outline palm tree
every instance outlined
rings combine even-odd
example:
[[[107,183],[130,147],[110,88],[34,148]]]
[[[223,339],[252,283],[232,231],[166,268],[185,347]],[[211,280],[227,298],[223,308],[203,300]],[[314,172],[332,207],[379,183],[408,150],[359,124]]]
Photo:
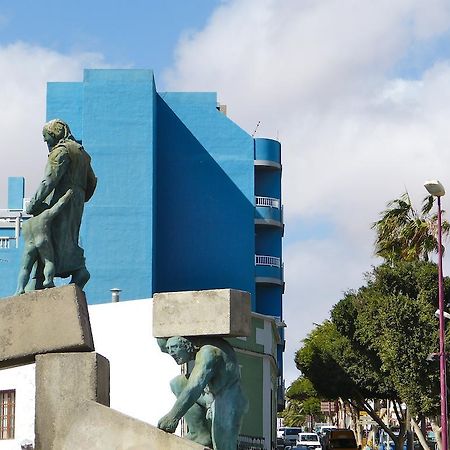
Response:
[[[413,206],[409,194],[406,192],[398,198],[391,201],[387,204],[387,209],[381,212],[381,218],[371,226],[376,231],[375,254],[390,262],[399,261],[414,261],[419,260],[428,261],[430,253],[437,252],[438,247],[437,232],[437,212],[431,213],[435,199],[431,195],[424,198],[420,214]],[[442,232],[444,237],[448,236],[450,229],[450,223],[442,220]]]

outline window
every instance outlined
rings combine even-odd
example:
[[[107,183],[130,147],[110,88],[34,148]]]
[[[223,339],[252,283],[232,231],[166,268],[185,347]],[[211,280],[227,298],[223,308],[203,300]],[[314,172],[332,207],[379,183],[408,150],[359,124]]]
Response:
[[[15,390],[5,390],[0,392],[0,440],[10,439],[14,439],[15,419]]]

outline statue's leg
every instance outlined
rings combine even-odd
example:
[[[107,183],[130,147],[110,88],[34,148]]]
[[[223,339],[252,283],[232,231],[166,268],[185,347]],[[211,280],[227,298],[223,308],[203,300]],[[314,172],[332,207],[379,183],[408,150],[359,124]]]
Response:
[[[71,281],[70,282],[71,284],[75,284],[82,289],[83,289],[86,284],[89,280],[90,278],[90,274],[86,268],[87,267],[83,267],[79,269],[72,273]]]
[[[235,450],[237,447],[237,442],[243,418],[248,409],[248,403],[239,384],[237,383],[217,395],[213,404],[212,411],[212,438],[214,450]]]
[[[206,417],[207,405],[204,403],[208,400],[202,395],[186,413],[184,417],[189,431],[186,438],[205,446],[212,446],[211,433],[211,423]],[[187,385],[187,378],[183,375],[179,375],[170,382],[171,389],[177,398]]]
[[[40,244],[38,249],[40,257],[43,262],[43,274],[44,278],[43,283],[43,287],[46,288],[54,287],[55,265],[55,258],[53,248],[51,244],[48,240],[43,240]]]
[[[44,265],[38,254],[36,268],[34,276],[34,282],[32,286],[31,285],[32,290],[40,290],[44,289],[44,284],[43,286],[44,280]],[[27,286],[27,290],[29,289]]]
[[[31,248],[26,247],[24,251],[24,255],[22,261],[22,263],[18,278],[18,283],[16,293],[17,296],[25,292],[25,288],[29,280],[30,275],[34,264],[38,257],[38,253],[36,248]]]

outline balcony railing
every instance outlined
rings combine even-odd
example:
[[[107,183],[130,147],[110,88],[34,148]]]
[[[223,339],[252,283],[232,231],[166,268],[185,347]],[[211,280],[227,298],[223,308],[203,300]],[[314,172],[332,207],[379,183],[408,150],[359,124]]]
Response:
[[[255,199],[255,205],[258,207],[268,207],[280,209],[280,200],[276,198],[260,196],[256,196]]]
[[[255,255],[255,265],[260,266],[268,266],[280,268],[281,266],[281,261],[279,257],[260,255]]]
[[[0,237],[0,249],[7,249],[11,248],[11,246],[10,244],[13,239],[15,242],[15,238],[7,237]]]

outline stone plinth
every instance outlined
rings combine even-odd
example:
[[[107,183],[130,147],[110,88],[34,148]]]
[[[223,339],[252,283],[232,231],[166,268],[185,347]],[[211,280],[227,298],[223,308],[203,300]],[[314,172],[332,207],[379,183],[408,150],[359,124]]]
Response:
[[[37,354],[53,352],[93,351],[94,347],[86,301],[84,294],[78,287],[72,284],[67,286],[30,292],[19,296],[11,297],[0,300],[0,368],[13,366],[24,363],[33,362]]]
[[[251,309],[250,296],[248,292],[230,289],[212,290],[175,292],[155,294],[153,298],[153,333],[154,337],[189,336],[209,335],[227,337],[250,336]]]
[[[203,446],[162,431],[155,427],[109,408],[109,363],[107,359],[93,351],[92,353],[70,353],[38,355],[36,359],[36,450],[185,450],[204,450]],[[144,401],[142,398],[135,401]]]
[[[165,432],[153,426],[91,401],[83,403],[70,418],[71,423],[65,435],[61,435],[57,442],[57,446],[47,450],[179,450],[205,450],[204,446]]]
[[[36,417],[35,422],[36,450],[60,450],[67,447],[62,447],[61,443],[73,427],[73,418],[80,410],[84,410],[86,401],[98,402],[109,407],[109,378],[110,374],[109,361],[102,356],[94,352],[87,353],[65,353],[37,355],[36,360]],[[85,425],[81,425],[75,429],[78,436],[87,430]],[[71,449],[89,449],[91,447],[75,446]]]

